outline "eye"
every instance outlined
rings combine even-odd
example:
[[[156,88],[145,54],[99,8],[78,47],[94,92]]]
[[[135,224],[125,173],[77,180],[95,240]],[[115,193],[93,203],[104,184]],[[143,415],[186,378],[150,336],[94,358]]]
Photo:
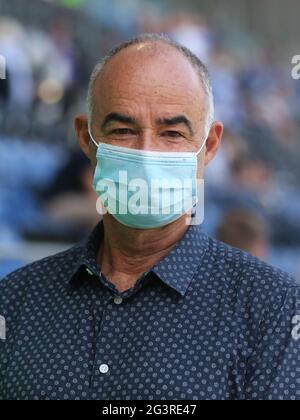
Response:
[[[183,136],[182,134],[176,131],[167,131],[163,133],[162,132],[162,136],[172,138],[182,138]]]
[[[112,130],[110,133],[110,134],[120,136],[128,135],[132,135],[136,133],[132,130],[128,128],[120,128],[118,129]]]

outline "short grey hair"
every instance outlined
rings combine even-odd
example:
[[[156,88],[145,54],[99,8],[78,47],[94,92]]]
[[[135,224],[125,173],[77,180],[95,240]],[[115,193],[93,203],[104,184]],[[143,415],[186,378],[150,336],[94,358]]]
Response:
[[[211,80],[209,72],[205,64],[188,48],[174,41],[164,34],[143,34],[120,44],[109,52],[94,68],[90,78],[87,97],[87,104],[89,124],[91,124],[94,112],[94,89],[96,81],[98,77],[112,58],[122,51],[132,46],[138,45],[147,42],[160,42],[168,45],[174,48],[185,56],[193,66],[197,72],[199,76],[207,98],[205,125],[205,131],[208,136],[209,131],[214,119],[214,100]]]

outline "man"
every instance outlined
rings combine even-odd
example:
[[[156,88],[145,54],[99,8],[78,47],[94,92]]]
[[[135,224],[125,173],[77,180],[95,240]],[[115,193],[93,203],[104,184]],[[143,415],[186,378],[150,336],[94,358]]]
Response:
[[[33,264],[9,276],[0,285],[0,313],[5,320],[6,338],[0,342],[0,394],[2,399],[91,399],[100,400],[129,399],[161,400],[236,399],[295,399],[299,397],[299,343],[297,339],[297,309],[299,290],[287,275],[241,252],[205,236],[193,221],[191,207],[181,214],[174,211],[130,213],[120,211],[123,204],[129,210],[132,195],[110,197],[108,192],[102,202],[108,210],[88,241],[68,251]],[[162,174],[170,179],[203,177],[205,167],[217,153],[222,133],[222,123],[214,122],[211,86],[205,66],[187,50],[159,35],[145,35],[118,47],[93,72],[89,90],[89,118],[83,115],[76,117],[75,125],[81,148],[90,159],[95,173],[94,186],[100,196],[104,181],[122,187],[118,172],[126,170],[131,179],[141,176],[145,182]],[[151,199],[159,210],[165,210],[163,196],[152,194]],[[194,184],[187,196],[194,199]]]

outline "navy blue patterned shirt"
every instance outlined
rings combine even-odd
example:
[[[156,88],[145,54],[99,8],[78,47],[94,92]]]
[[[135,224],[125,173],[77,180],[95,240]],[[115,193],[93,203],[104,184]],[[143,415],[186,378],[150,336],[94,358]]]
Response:
[[[154,400],[251,399],[300,399],[300,355],[299,348],[300,324],[299,289],[287,275],[236,249],[231,248],[208,237],[198,227],[192,226],[171,253],[138,281],[133,288],[121,294],[101,273],[96,261],[96,253],[103,238],[103,226],[101,222],[87,241],[67,251],[32,264],[12,274],[0,283],[0,315],[2,334],[0,338],[0,399]]]

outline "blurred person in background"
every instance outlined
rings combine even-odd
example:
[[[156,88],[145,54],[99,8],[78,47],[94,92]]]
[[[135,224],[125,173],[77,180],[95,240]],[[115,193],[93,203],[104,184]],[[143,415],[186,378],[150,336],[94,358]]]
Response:
[[[82,153],[74,152],[66,164],[59,172],[47,190],[43,192],[43,207],[46,217],[60,225],[64,226],[68,224],[72,226],[76,226],[76,231],[80,233],[78,239],[84,235],[84,233],[91,230],[99,220],[99,214],[95,211],[96,205],[96,200],[97,196],[93,188],[93,174],[89,162]]]
[[[26,41],[26,32],[21,24],[17,20],[0,16],[0,55],[5,57],[7,75],[9,75],[8,83],[6,86],[6,94],[5,101],[0,109],[1,114],[0,119],[0,130],[6,131],[7,130],[12,132],[18,128],[23,129],[24,123],[29,125],[29,117],[34,97],[34,84],[32,68],[28,53]]]
[[[180,11],[172,15],[165,21],[165,32],[167,32],[172,39],[188,48],[198,57],[207,63],[211,52],[213,39],[210,27],[208,25],[204,17],[198,14],[194,14],[182,11]]]
[[[147,211],[131,214],[128,209],[133,190],[129,193],[127,179],[126,210],[112,211],[112,202],[102,199],[107,211],[88,239],[66,251],[30,265],[10,275],[0,283],[0,313],[7,321],[7,339],[0,342],[0,399],[91,399],[96,400],[133,399],[219,399],[226,400],[297,399],[300,377],[295,371],[300,349],[292,334],[294,316],[298,315],[299,290],[290,276],[243,252],[207,236],[193,220],[195,215],[192,205],[179,213],[151,212],[146,202]],[[206,168],[214,158],[219,148],[224,125],[214,118],[213,93],[207,68],[191,51],[161,35],[147,34],[120,45],[95,67],[90,80],[88,95],[88,114],[79,114],[75,119],[75,129],[81,149],[91,162],[95,192],[101,197],[101,181],[119,185],[118,174],[123,167],[132,181],[141,176],[146,183],[158,177],[169,180],[186,177],[190,180],[203,179]],[[270,182],[271,174],[267,168],[256,161],[235,171],[241,186],[262,190]],[[152,196],[162,207],[164,192]],[[115,201],[125,199],[112,194]]]
[[[231,246],[241,249],[262,260],[267,260],[269,248],[269,243],[268,232],[266,224],[260,216],[248,210],[240,209],[234,209],[226,213],[217,229],[217,239]]]
[[[245,154],[238,157],[232,164],[232,175],[231,190],[228,194],[228,201],[231,195],[232,201],[243,202],[247,202],[263,213],[270,222],[272,229],[273,240],[285,243],[294,243],[299,244],[300,238],[300,222],[298,216],[300,209],[300,196],[298,188],[294,188],[285,183],[278,180],[273,166],[268,162],[262,160],[250,154]]]
[[[238,130],[242,126],[244,118],[244,110],[240,95],[240,90],[238,70],[238,61],[228,51],[216,46],[212,50],[209,58],[208,65],[212,76],[216,107],[216,114],[232,132]]]
[[[209,184],[210,188],[213,187],[221,189],[229,185],[232,180],[232,166],[235,161],[239,159],[239,157],[248,154],[249,152],[247,141],[237,133],[233,131],[228,127],[225,126],[222,140],[222,144],[218,153],[215,159],[207,169],[207,183]]]
[[[5,107],[6,103],[8,102],[10,89],[9,84],[9,77],[7,69],[5,69],[5,78],[0,78],[0,107]]]
[[[6,59],[6,65],[10,79],[10,85],[8,100],[8,104],[11,111],[19,110],[20,114],[29,110],[32,104],[34,93],[33,75],[30,60],[29,61],[26,40],[26,34],[22,25],[13,19],[0,17],[0,54]]]

